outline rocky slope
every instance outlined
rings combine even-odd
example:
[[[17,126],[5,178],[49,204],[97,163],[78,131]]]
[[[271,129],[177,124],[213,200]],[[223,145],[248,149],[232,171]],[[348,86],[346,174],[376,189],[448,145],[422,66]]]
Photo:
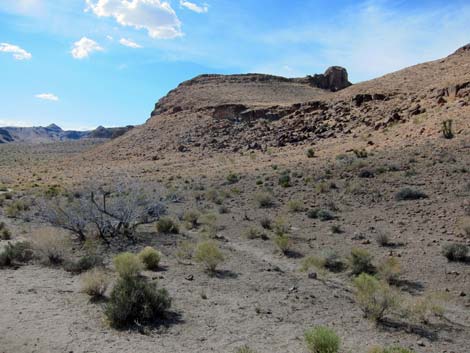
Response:
[[[66,141],[77,140],[85,138],[107,138],[109,139],[119,137],[132,128],[132,126],[130,126],[119,128],[105,128],[101,126],[94,130],[90,131],[83,131],[65,130],[54,124],[52,124],[46,127],[6,127],[0,128],[0,143],[18,142],[25,143],[35,143],[59,141]]]
[[[443,59],[418,65],[369,81],[349,86],[345,69],[331,68],[323,75],[297,79],[255,74],[225,76],[221,75],[203,75],[181,84],[158,102],[147,123],[113,142],[99,147],[99,153],[113,159],[136,157],[143,159],[154,159],[169,151],[185,152],[203,150],[220,150],[237,151],[247,149],[265,150],[270,147],[282,147],[287,145],[314,144],[320,140],[352,135],[358,132],[382,130],[399,123],[405,123],[413,119],[440,119],[453,118],[467,109],[470,102],[470,50],[468,45]],[[332,70],[341,84],[330,81]]]

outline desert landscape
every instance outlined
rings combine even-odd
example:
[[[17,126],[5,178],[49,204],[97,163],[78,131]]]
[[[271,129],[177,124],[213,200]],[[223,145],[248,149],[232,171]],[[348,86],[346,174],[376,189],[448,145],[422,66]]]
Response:
[[[470,239],[470,46],[465,46],[444,59],[422,64],[369,81],[350,86],[345,69],[330,70],[324,77],[335,84],[320,89],[313,78],[293,79],[262,75],[205,75],[183,83],[158,102],[150,120],[114,139],[87,138],[73,141],[8,142],[0,145],[1,265],[0,352],[308,352],[467,352],[470,341],[470,262],[468,254]],[[145,284],[157,282],[159,309],[149,316],[129,302],[138,294],[122,287],[129,275]],[[341,340],[340,348],[318,348],[318,335],[335,346],[331,333]],[[120,305],[133,305],[126,314],[113,312]],[[130,292],[116,293],[119,286]]]
[[[0,215],[0,353],[470,353],[470,44],[466,45],[470,6],[459,0],[437,5],[433,2],[369,1],[294,1],[281,7],[278,2],[157,0],[19,0],[0,4]]]

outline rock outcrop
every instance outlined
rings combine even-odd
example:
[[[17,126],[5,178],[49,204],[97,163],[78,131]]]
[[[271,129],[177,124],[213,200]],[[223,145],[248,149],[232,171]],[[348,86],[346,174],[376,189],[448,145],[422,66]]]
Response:
[[[309,82],[312,86],[332,91],[333,92],[339,91],[352,85],[348,79],[348,74],[346,69],[342,67],[338,66],[332,66],[327,69],[324,74],[318,74],[309,77]]]

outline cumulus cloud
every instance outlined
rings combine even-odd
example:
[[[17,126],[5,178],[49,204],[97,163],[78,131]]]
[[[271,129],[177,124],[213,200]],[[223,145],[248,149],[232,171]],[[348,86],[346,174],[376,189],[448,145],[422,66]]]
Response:
[[[7,43],[0,43],[0,52],[4,52],[13,54],[13,57],[17,60],[28,60],[32,58],[32,54],[23,49],[18,46]]]
[[[39,99],[51,101],[59,101],[59,97],[51,93],[44,93],[40,94],[37,94],[35,97]]]
[[[76,59],[83,59],[89,57],[90,54],[96,51],[103,51],[104,49],[96,42],[86,37],[82,37],[79,41],[75,42],[73,48],[71,52],[72,56]]]
[[[128,47],[137,49],[138,48],[142,48],[142,46],[130,40],[123,38],[118,42],[122,45]]]
[[[181,23],[172,7],[168,2],[159,0],[85,0],[88,5],[86,11],[92,11],[97,17],[113,17],[121,26],[129,26],[138,29],[145,29],[151,38],[166,39],[172,39],[183,35],[181,28]]]
[[[205,4],[202,6],[200,6],[194,3],[184,0],[180,0],[180,5],[192,11],[199,13],[207,13],[208,11],[208,6],[209,5]]]

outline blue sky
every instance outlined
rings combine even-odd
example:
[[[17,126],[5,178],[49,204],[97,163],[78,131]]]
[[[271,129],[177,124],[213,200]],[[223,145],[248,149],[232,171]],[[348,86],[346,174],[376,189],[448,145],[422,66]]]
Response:
[[[82,129],[93,128],[99,125],[114,126],[144,123],[156,101],[182,81],[203,73],[231,73],[260,72],[294,77],[323,72],[330,65],[346,66],[353,82],[367,80],[421,62],[441,58],[470,41],[470,3],[466,0],[445,1],[427,0],[403,1],[369,0],[365,1],[333,0],[236,0],[1,0],[0,8],[0,125],[47,125],[53,122],[65,128]]]

